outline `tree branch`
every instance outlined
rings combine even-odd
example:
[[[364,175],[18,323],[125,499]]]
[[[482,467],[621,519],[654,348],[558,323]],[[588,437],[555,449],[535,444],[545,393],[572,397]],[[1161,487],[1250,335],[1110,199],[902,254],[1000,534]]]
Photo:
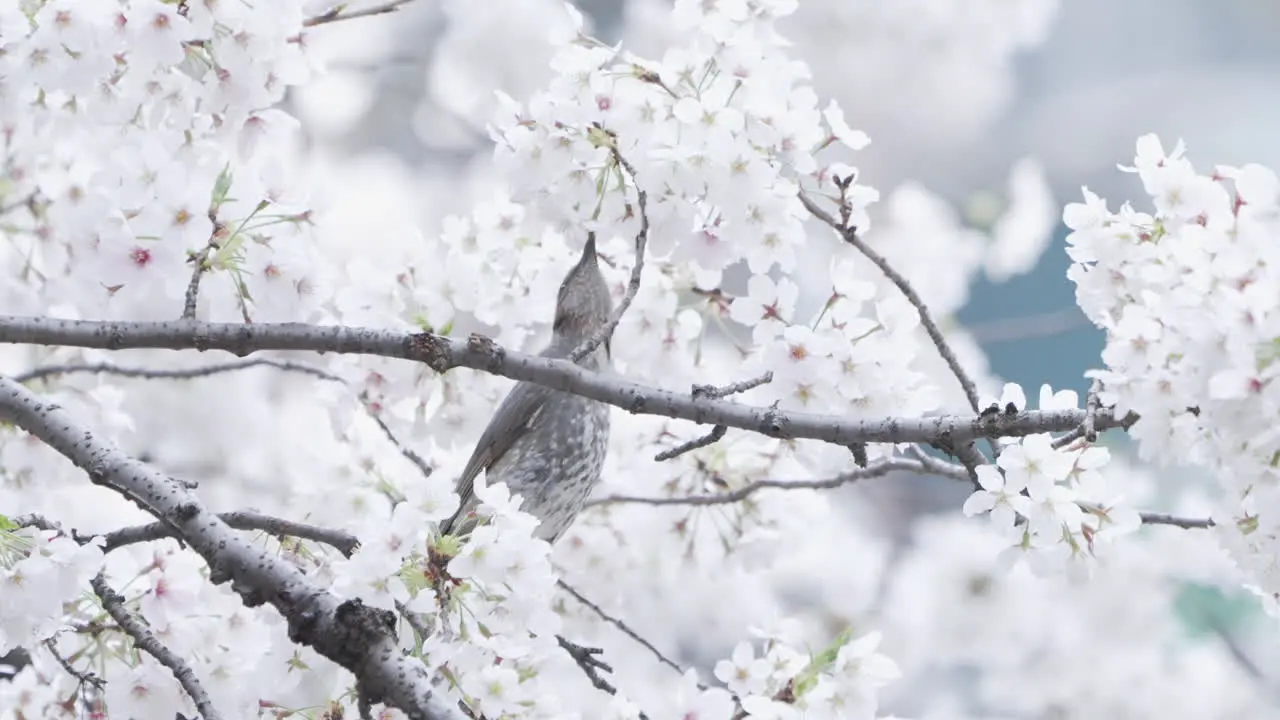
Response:
[[[217,517],[229,527],[237,530],[266,532],[278,538],[287,537],[296,537],[326,544],[333,547],[349,559],[359,545],[359,540],[353,535],[337,530],[295,522],[250,511],[220,513]],[[103,552],[107,553],[127,545],[174,537],[175,529],[169,525],[158,522],[149,524],[123,528],[106,534]]]
[[[976,385],[964,369],[923,301],[908,280],[891,266],[886,259],[865,243],[858,234],[858,228],[848,225],[849,207],[845,194],[849,181],[838,182],[841,189],[840,201],[843,221],[838,220],[818,206],[802,189],[799,193],[799,198],[810,213],[839,233],[843,239],[875,264],[880,270],[899,290],[918,313],[921,323],[938,351],[961,386],[972,410],[976,413],[982,412]],[[952,449],[952,454],[963,463],[975,488],[980,487],[977,474],[977,467],[986,463],[986,459],[971,440],[957,440],[948,444]],[[988,436],[988,442],[994,457],[999,458],[1000,446]]]
[[[654,460],[660,462],[670,460],[692,451],[711,445],[720,440],[726,435],[728,428],[724,425],[717,425],[704,435],[669,449],[656,454]]]
[[[944,438],[958,442],[984,437],[1013,437],[1071,430],[1082,423],[1085,412],[1077,409],[965,416],[941,415],[922,418],[851,419],[846,416],[782,411],[721,400],[698,398],[594,373],[566,360],[548,359],[507,350],[478,335],[462,340],[429,334],[409,335],[392,331],[294,323],[276,324],[245,324],[180,321],[144,322],[88,321],[35,317],[0,316],[0,343],[22,343],[116,349],[136,348],[222,350],[242,355],[264,350],[297,350],[372,355],[422,361],[440,373],[456,367],[468,367],[515,380],[526,381],[607,403],[637,414],[650,414],[742,429],[777,438],[803,438],[821,440],[844,446],[860,442],[903,443],[930,442]],[[1102,409],[1094,420],[1098,432],[1123,425],[1110,409]]]
[[[614,669],[596,656],[603,652],[600,648],[585,647],[569,641],[562,636],[556,635],[559,644],[580,668],[594,687],[612,696],[617,694],[617,689],[599,674],[600,669],[611,674]],[[644,712],[640,712],[639,717],[643,720],[648,720],[648,716]]]
[[[588,608],[600,618],[613,626],[644,647],[662,663],[682,675],[686,671],[665,655],[653,645],[633,630],[621,620],[614,617],[585,597],[575,589],[562,580],[558,579],[557,585],[572,596],[581,604]],[[704,685],[699,684],[699,688],[706,689]]]
[[[705,398],[720,399],[758,387],[772,381],[773,375],[771,371],[767,371],[760,376],[721,387],[710,385],[693,385],[691,395],[693,399]],[[724,425],[715,425],[712,430],[702,436],[656,454],[654,459],[658,462],[670,460],[692,451],[714,444],[726,435],[728,428]]]
[[[269,367],[284,371],[304,373],[328,381],[344,383],[342,378],[323,369],[302,363],[262,358],[213,364],[201,367],[177,369],[162,369],[120,366],[111,363],[69,364],[42,366],[12,377],[16,382],[25,383],[60,375],[77,374],[109,374],[123,377],[147,379],[194,379],[259,367]]]
[[[124,598],[109,588],[103,576],[100,572],[90,582],[96,595],[101,599],[103,607],[125,633],[132,637],[136,646],[149,654],[170,670],[195,705],[203,720],[221,720],[222,716],[216,709],[190,667],[175,653],[160,642],[143,623],[124,608]]]
[[[311,27],[358,18],[382,15],[394,12],[411,0],[390,0],[379,5],[367,8],[345,12],[346,3],[341,4],[334,8],[322,14],[303,20],[303,27]]]
[[[612,137],[614,144],[611,148],[611,154],[617,164],[626,170],[631,177],[637,193],[637,203],[639,211],[640,228],[635,237],[635,257],[626,292],[606,324],[594,333],[571,353],[569,359],[576,364],[609,339],[639,291],[643,271],[649,224],[647,209],[647,195],[644,189],[639,186],[633,166],[623,158],[616,147],[616,137]]]
[[[799,198],[811,214],[837,231],[843,239],[875,264],[881,271],[903,294],[915,308],[926,331],[953,374],[959,382],[974,412],[980,412],[980,401],[975,384],[965,371],[920,297],[908,280],[894,269],[885,258],[867,245],[857,233],[857,228],[847,227],[816,204],[802,189]]]
[[[365,606],[359,599],[342,601],[310,581],[302,571],[271,551],[249,543],[207,508],[179,482],[132,458],[79,424],[61,407],[45,402],[11,379],[0,377],[0,419],[12,422],[46,443],[86,472],[92,482],[121,491],[174,530],[179,537],[208,563],[213,584],[229,583],[248,608],[270,603],[287,621],[291,641],[309,646],[356,675],[357,690],[373,700],[401,709],[414,720],[443,720],[454,715],[434,694],[424,665],[401,654],[394,635],[394,614]]]
[[[1216,522],[1211,518],[1186,518],[1163,513],[1147,512],[1140,512],[1139,516],[1143,524],[1176,526],[1185,529],[1208,529],[1216,526]]]
[[[731,492],[696,496],[674,497],[670,498],[615,495],[589,501],[587,507],[613,504],[632,503],[659,506],[679,505],[684,506],[708,506],[740,502],[763,489],[778,489],[791,490],[804,489],[819,490],[832,489],[864,479],[882,476],[897,471],[925,474],[938,474],[955,479],[968,480],[968,475],[964,468],[940,461],[931,466],[918,459],[894,458],[876,462],[867,468],[858,468],[829,478],[817,480],[757,480]]]

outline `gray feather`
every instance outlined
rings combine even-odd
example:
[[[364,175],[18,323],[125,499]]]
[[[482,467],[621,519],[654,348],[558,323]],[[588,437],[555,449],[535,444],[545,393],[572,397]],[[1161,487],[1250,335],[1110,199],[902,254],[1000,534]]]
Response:
[[[455,489],[460,498],[459,509],[452,518],[441,526],[442,533],[449,534],[457,522],[469,512],[474,501],[474,481],[481,471],[487,470],[502,458],[511,447],[536,420],[549,399],[556,391],[541,385],[521,381],[508,394],[501,403],[477,443],[472,455],[456,483]],[[539,355],[543,357],[564,358],[570,354],[559,344],[554,343]]]

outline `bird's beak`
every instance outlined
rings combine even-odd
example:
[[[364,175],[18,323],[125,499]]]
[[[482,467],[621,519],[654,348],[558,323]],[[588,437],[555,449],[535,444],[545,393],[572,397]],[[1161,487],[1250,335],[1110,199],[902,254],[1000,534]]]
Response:
[[[594,262],[596,259],[596,240],[594,232],[590,232],[588,236],[579,264],[584,264],[589,261]]]

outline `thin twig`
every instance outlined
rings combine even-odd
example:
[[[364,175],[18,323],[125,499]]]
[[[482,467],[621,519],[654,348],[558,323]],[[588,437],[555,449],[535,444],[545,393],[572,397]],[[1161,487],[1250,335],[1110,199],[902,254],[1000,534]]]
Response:
[[[101,599],[103,607],[125,633],[132,637],[136,646],[149,654],[170,670],[184,690],[194,703],[203,720],[221,720],[222,716],[213,706],[207,694],[191,669],[179,656],[160,642],[142,622],[124,608],[124,599],[107,585],[103,575],[99,573],[90,582],[96,595]]]
[[[430,629],[424,625],[418,615],[401,602],[397,600],[395,603],[397,610],[422,641],[432,636]]]
[[[57,524],[38,514],[26,514],[13,518],[13,523],[22,528],[32,527],[49,532],[63,532],[62,528]]]
[[[213,364],[201,367],[177,369],[162,369],[121,366],[106,362],[94,363],[53,365],[39,367],[12,377],[16,382],[23,383],[59,375],[78,374],[109,374],[123,377],[149,379],[194,379],[259,367],[269,367],[284,371],[304,373],[327,381],[346,382],[342,378],[318,367],[290,361],[256,358],[245,360]]]
[[[266,532],[278,538],[287,537],[296,537],[330,545],[349,558],[360,544],[358,538],[345,532],[287,520],[250,511],[219,513],[219,518],[230,527],[238,530]],[[127,545],[173,537],[176,531],[172,526],[157,522],[148,524],[124,528],[106,534],[103,552],[107,553]]]
[[[647,194],[638,181],[634,168],[618,151],[614,136],[611,153],[616,162],[629,173],[636,190],[640,227],[635,237],[635,259],[626,292],[606,324],[600,328],[574,350],[569,357],[572,362],[577,363],[594,351],[603,343],[611,338],[612,334],[636,296],[640,288],[649,228],[649,220],[647,210]]]
[[[885,258],[867,245],[857,233],[857,228],[845,227],[831,215],[817,205],[802,189],[799,198],[811,214],[834,229],[850,244],[877,266],[915,308],[928,335],[960,384],[974,412],[980,412],[979,397],[975,384],[960,364],[958,359],[930,314],[929,310],[908,280],[894,269]]]
[[[726,435],[728,427],[716,424],[710,432],[698,438],[688,441],[670,449],[657,453],[654,459],[659,462],[669,460],[694,450],[709,446],[722,439]]]
[[[1093,412],[1093,427],[1095,440],[1099,430],[1103,429],[1099,423],[1099,418],[1108,417],[1107,428],[1119,428],[1126,431],[1138,421],[1139,416],[1131,411],[1117,422],[1114,413],[1103,407],[1098,403],[1097,407],[1090,407],[1087,401],[1085,413],[1079,425],[1062,435],[1054,439],[1051,445],[1054,449],[1062,449],[1071,445],[1076,441],[1086,437],[1086,422],[1089,417],[1089,413]]]
[[[362,396],[362,401],[368,411],[370,416],[389,441],[398,449],[400,453],[416,467],[424,477],[430,477],[434,469],[415,451],[399,440],[399,439],[378,413],[372,410],[366,397]]]
[[[832,489],[864,479],[878,477],[897,471],[925,474],[937,474],[956,479],[969,479],[964,468],[935,460],[931,466],[918,459],[892,458],[879,461],[866,468],[858,468],[829,478],[817,480],[756,480],[730,492],[695,496],[673,497],[652,497],[613,495],[589,501],[586,507],[614,504],[629,503],[659,506],[707,506],[740,502],[757,492],[766,489],[799,490],[821,490]]]
[[[1083,419],[1082,424],[1066,433],[1054,439],[1051,443],[1051,447],[1055,449],[1060,450],[1067,447],[1084,436]]]
[[[594,687],[612,696],[617,695],[617,689],[600,675],[599,671],[612,673],[614,668],[596,657],[604,651],[599,648],[581,646],[568,640],[560,635],[556,635],[559,644],[580,668]],[[648,716],[644,712],[640,712],[639,717],[643,720],[648,720]]]
[[[70,660],[63,656],[57,649],[55,639],[51,637],[47,639],[43,643],[46,649],[66,672],[77,680],[81,687],[87,685],[100,690],[105,686],[105,681],[92,672],[78,670],[72,665]]]
[[[562,580],[558,579],[557,585],[571,595],[580,603],[592,611],[600,618],[613,626],[644,647],[662,663],[683,676],[685,669],[666,656],[651,643],[638,634],[622,621],[605,612],[602,608],[585,597],[575,589]],[[700,688],[705,690],[707,686],[699,684]]]
[[[303,27],[311,27],[358,18],[382,15],[394,12],[400,7],[406,4],[411,0],[391,0],[380,5],[362,9],[345,12],[346,2],[322,14],[303,20]]]
[[[720,399],[758,387],[772,381],[774,375],[770,370],[760,376],[721,387],[710,385],[692,385],[691,395],[694,400],[701,398]],[[710,445],[724,438],[728,428],[724,425],[716,425],[707,434],[656,454],[655,461],[662,462]]]
[[[981,413],[980,402],[976,385],[964,369],[925,304],[909,281],[889,264],[887,260],[863,241],[859,235],[857,227],[848,226],[848,205],[844,195],[847,185],[842,185],[841,204],[845,221],[839,221],[816,204],[803,190],[799,190],[799,198],[810,213],[839,233],[843,239],[871,261],[893,283],[916,310],[929,337],[961,386],[972,410],[976,413]],[[986,463],[986,459],[971,440],[954,440],[949,443],[953,449],[953,453],[964,465],[974,486],[979,487],[976,468]],[[995,458],[999,459],[1000,447],[994,439],[988,438],[988,444]]]
[[[1163,513],[1141,512],[1139,516],[1143,524],[1156,525],[1168,525],[1186,529],[1208,529],[1216,526],[1216,522],[1211,518],[1186,518]]]
[[[195,265],[184,296],[184,305],[181,319],[194,320],[196,316],[200,284],[203,276],[207,269],[206,262],[215,246],[212,241],[199,251],[192,254],[191,261]]]

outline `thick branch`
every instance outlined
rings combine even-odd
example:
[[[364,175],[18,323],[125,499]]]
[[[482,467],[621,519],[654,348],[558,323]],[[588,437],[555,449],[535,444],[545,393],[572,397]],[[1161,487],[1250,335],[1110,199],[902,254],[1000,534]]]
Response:
[[[394,616],[388,612],[367,607],[358,600],[342,601],[311,582],[303,572],[271,551],[247,541],[207,508],[179,482],[130,457],[73,420],[68,411],[44,401],[8,378],[0,378],[0,420],[10,421],[48,444],[86,472],[92,481],[121,491],[175,530],[182,540],[208,562],[212,583],[228,582],[249,608],[269,603],[287,619],[290,640],[310,647],[355,674],[359,692],[375,701],[399,708],[415,720],[442,720],[454,716],[446,704],[434,697],[427,672],[419,661],[402,656],[394,636]]]
[[[1083,423],[1084,411],[1078,409],[975,416],[942,415],[924,418],[881,418],[860,420],[838,415],[791,412],[676,393],[594,373],[566,360],[549,359],[506,350],[480,335],[463,340],[428,334],[411,335],[385,330],[299,324],[241,324],[180,321],[150,322],[82,321],[34,317],[0,316],[0,342],[120,349],[139,348],[221,350],[243,355],[266,350],[294,350],[374,355],[421,361],[441,373],[456,367],[466,367],[587,397],[639,414],[649,414],[753,431],[772,437],[817,439],[845,446],[858,442],[915,443],[942,440],[958,442],[984,437],[1014,437],[1071,430]],[[1095,428],[1100,431],[1123,425],[1111,411],[1103,409],[1095,418]]]

